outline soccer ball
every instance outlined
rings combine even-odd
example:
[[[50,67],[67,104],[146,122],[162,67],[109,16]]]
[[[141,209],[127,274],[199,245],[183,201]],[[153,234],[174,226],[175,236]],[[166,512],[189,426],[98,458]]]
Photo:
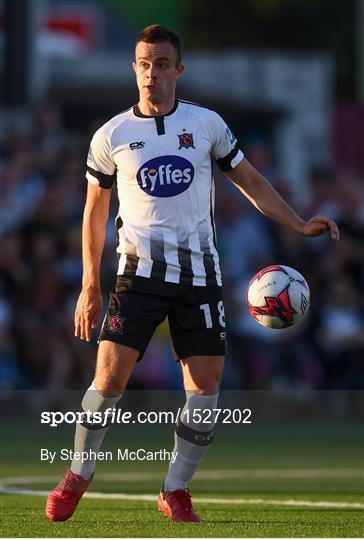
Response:
[[[277,329],[285,328],[293,325],[303,319],[308,310],[310,302],[310,291],[307,283],[303,276],[295,270],[287,266],[277,265],[273,265],[263,269],[252,278],[247,289],[246,300],[250,314],[257,322],[266,327]]]

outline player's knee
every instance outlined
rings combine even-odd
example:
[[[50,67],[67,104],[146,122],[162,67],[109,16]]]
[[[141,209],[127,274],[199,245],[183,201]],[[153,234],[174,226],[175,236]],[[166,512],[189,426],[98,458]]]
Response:
[[[103,397],[115,397],[120,395],[125,389],[123,384],[119,381],[112,378],[108,378],[105,374],[102,378],[95,376],[94,383],[97,390]]]
[[[195,390],[196,394],[203,395],[216,394],[219,390],[221,379],[221,374],[220,370],[210,370],[209,372],[203,373],[198,374],[192,377],[194,388],[189,388],[186,390]]]
[[[139,354],[138,352],[122,345],[108,341],[101,341],[98,352],[95,377],[95,385],[101,393],[110,396],[116,396],[124,391],[131,373]]]

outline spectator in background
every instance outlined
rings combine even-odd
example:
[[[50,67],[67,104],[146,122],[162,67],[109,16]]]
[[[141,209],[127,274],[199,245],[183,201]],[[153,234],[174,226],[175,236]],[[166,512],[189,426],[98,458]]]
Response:
[[[0,392],[1,390],[0,396],[4,398],[8,397],[8,392],[19,385],[21,381],[21,374],[19,368],[19,361],[13,335],[12,336],[11,327],[12,314],[10,304],[4,299],[6,298],[0,296]]]
[[[59,165],[59,154],[64,148],[67,138],[65,130],[63,126],[60,109],[53,103],[47,102],[45,103],[40,103],[34,112],[33,121],[32,140],[34,145],[39,153],[39,165],[41,169],[49,174],[56,174],[56,166]]]
[[[26,223],[33,215],[36,210],[38,204],[45,192],[45,181],[43,177],[36,168],[36,160],[32,151],[29,147],[21,147],[16,149],[14,153],[9,156],[0,172],[0,233],[4,233],[15,229]]]
[[[334,275],[325,292],[324,300],[319,311],[319,324],[317,336],[323,352],[327,375],[327,380],[329,387],[336,387],[361,388],[364,382],[363,374],[364,360],[364,305],[362,295],[358,295],[353,283],[345,274],[339,273]]]

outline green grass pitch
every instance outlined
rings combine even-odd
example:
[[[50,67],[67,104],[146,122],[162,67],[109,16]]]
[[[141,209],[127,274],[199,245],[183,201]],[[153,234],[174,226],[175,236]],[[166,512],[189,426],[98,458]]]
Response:
[[[196,505],[204,521],[199,524],[176,524],[156,512],[156,503],[106,500],[83,500],[74,516],[67,523],[48,523],[43,516],[44,504],[44,497],[12,495],[2,495],[2,509],[6,514],[6,523],[3,529],[3,536],[76,537],[271,537],[360,537],[363,533],[363,514],[351,509],[337,510],[299,508],[291,509],[279,507],[240,505],[225,507],[221,505]]]
[[[218,427],[216,439],[191,486],[196,509],[203,519],[201,524],[177,524],[159,514],[156,508],[156,498],[168,463],[105,461],[98,464],[96,477],[89,491],[108,497],[112,494],[124,494],[128,496],[151,495],[155,500],[126,500],[102,498],[84,498],[72,518],[64,523],[49,523],[44,516],[45,496],[8,493],[10,489],[42,491],[51,489],[67,465],[58,461],[51,465],[39,461],[39,447],[59,448],[72,446],[72,429],[54,430],[51,440],[47,440],[48,429],[33,428],[7,427],[6,441],[2,440],[2,491],[0,498],[2,537],[348,537],[362,537],[364,533],[364,515],[363,434],[359,425],[274,426],[246,427],[239,432],[233,427]],[[170,449],[172,442],[172,426],[161,429],[151,426],[136,430],[124,428],[120,432],[117,428],[109,433],[102,450],[122,448]],[[229,504],[211,501],[213,499],[230,499]]]

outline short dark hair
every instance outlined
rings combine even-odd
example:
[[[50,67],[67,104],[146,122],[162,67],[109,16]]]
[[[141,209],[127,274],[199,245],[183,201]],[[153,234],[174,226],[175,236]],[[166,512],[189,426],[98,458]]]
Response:
[[[177,34],[168,28],[164,26],[158,24],[154,24],[148,26],[143,29],[137,38],[136,45],[140,42],[151,43],[158,43],[169,42],[174,48],[176,52],[176,66],[181,62],[182,54],[182,44],[181,40]]]

